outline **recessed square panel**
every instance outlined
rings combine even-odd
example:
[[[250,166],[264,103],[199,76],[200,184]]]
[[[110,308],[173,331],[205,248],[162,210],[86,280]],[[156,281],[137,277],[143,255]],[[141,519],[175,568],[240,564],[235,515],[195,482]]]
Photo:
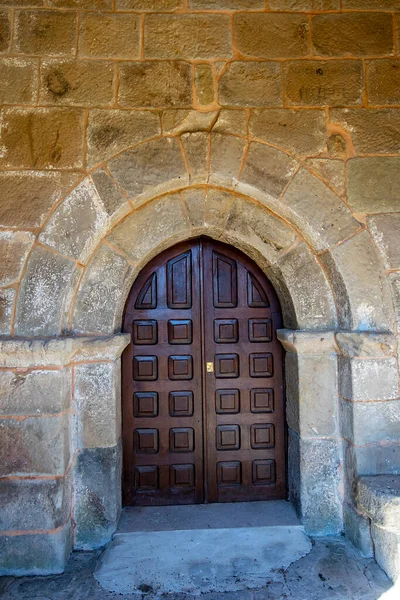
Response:
[[[252,464],[252,479],[254,485],[271,485],[275,484],[276,476],[275,461],[271,459],[264,460],[254,460]]]
[[[271,319],[249,319],[248,323],[249,331],[249,342],[272,342],[272,323]]]
[[[133,343],[137,345],[152,345],[157,344],[157,321],[153,320],[135,320],[133,323]]]
[[[237,319],[214,319],[214,339],[216,343],[237,343],[239,338],[238,325]]]
[[[239,390],[235,389],[220,389],[216,391],[216,414],[236,414],[240,412],[240,394]]]
[[[175,391],[169,393],[169,413],[171,417],[182,417],[193,416],[194,408],[194,400],[192,391]]]
[[[275,444],[275,436],[274,425],[269,423],[262,423],[260,424],[255,424],[251,426],[251,447],[254,449],[259,449],[274,448]]]
[[[154,392],[135,392],[134,395],[134,418],[155,417],[158,415],[158,393]]]
[[[177,465],[170,465],[170,487],[173,489],[183,490],[190,489],[194,487],[195,478],[194,474],[195,472],[193,464],[181,464]]]
[[[239,356],[236,354],[215,354],[215,374],[216,378],[235,378],[239,377]]]
[[[258,388],[250,390],[250,395],[251,413],[270,413],[274,412],[274,393],[273,389],[265,388]]]
[[[168,320],[168,340],[170,344],[192,344],[192,322],[189,318],[184,320]]]
[[[157,454],[159,445],[158,438],[158,429],[134,429],[134,450],[135,454]]]
[[[134,379],[137,381],[152,381],[157,380],[158,376],[158,371],[157,356],[135,356],[133,360],[133,369]]]
[[[194,430],[191,428],[171,428],[170,431],[170,452],[178,453],[185,452],[194,452]]]
[[[217,478],[218,486],[224,486],[241,485],[241,465],[240,461],[229,461],[225,462],[217,462]]]
[[[159,472],[157,466],[135,466],[135,487],[136,491],[146,491],[157,490],[159,486]]]
[[[273,377],[273,357],[271,353],[250,353],[249,357],[250,377]]]
[[[218,425],[216,431],[216,444],[217,450],[223,451],[232,450],[240,450],[240,427],[237,425]]]
[[[174,380],[191,380],[193,377],[193,363],[192,356],[188,355],[176,355],[174,356],[170,356],[168,360],[168,373],[169,379]]]

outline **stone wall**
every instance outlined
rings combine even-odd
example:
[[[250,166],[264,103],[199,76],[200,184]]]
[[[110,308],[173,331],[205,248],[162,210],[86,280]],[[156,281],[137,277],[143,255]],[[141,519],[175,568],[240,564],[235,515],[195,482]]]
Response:
[[[400,474],[400,413],[397,339],[400,320],[400,36],[400,0],[0,0],[0,255],[0,573],[41,573],[61,571],[71,548],[99,547],[110,538],[120,511],[120,398],[119,357],[127,340],[120,337],[122,311],[129,290],[140,269],[161,250],[189,237],[208,235],[239,247],[260,265],[277,289],[284,313],[288,404],[290,493],[310,534],[338,533],[343,530],[366,555],[372,552],[369,522],[356,503],[357,476]]]

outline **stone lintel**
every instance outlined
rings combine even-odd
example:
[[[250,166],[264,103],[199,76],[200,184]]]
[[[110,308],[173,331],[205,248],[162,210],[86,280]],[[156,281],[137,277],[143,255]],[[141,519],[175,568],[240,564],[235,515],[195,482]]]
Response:
[[[277,336],[286,351],[291,353],[307,355],[311,355],[332,354],[336,353],[334,339],[335,331],[313,331],[297,330],[281,329],[277,331]]]
[[[16,339],[6,338],[0,339],[0,366],[8,368],[28,368],[52,366],[64,366],[74,362],[85,362],[93,360],[114,360],[120,357],[124,349],[128,344],[130,340],[129,334],[116,334],[114,335],[94,337],[89,336],[42,339]]]

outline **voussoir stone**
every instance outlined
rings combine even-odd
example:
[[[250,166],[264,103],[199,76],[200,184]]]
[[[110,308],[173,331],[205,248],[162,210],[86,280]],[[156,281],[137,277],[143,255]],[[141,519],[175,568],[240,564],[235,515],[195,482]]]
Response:
[[[203,183],[208,181],[208,166],[209,144],[209,135],[204,132],[197,132],[195,133],[187,133],[182,135],[181,139],[190,173],[189,176],[191,183]]]
[[[18,280],[20,274],[28,253],[34,241],[34,237],[30,232],[18,231],[14,232],[10,231],[0,231],[0,254],[2,257],[2,261],[0,264],[0,285],[9,285]]]
[[[169,109],[162,112],[162,122],[163,132],[170,135],[178,135],[186,133],[209,131],[212,127],[218,115],[218,111],[210,111],[202,112],[194,110],[182,109]]]
[[[400,534],[400,476],[382,475],[384,476],[366,477],[359,477],[357,488],[357,500],[360,507],[376,525],[390,529]]]
[[[270,62],[236,61],[230,64],[219,80],[219,101],[222,106],[260,107],[269,106],[282,106],[281,73],[280,63]]]
[[[245,109],[221,109],[218,115],[218,117],[213,127],[212,131],[216,133],[229,133],[240,136],[247,136],[247,117]]]
[[[103,209],[109,216],[112,223],[118,221],[132,210],[131,206],[128,201],[126,195],[123,194],[121,188],[116,183],[105,169],[98,169],[91,174],[92,183],[94,183],[97,193],[101,200]]]
[[[345,177],[345,166],[344,161],[337,159],[311,158],[306,160],[306,164],[323,178],[334,190],[338,195],[343,196],[345,193],[346,188]]]
[[[308,21],[306,15],[294,15],[271,13],[258,14],[246,13],[240,13],[234,17],[234,35],[238,51],[243,55],[258,58],[294,58],[308,55]]]
[[[249,132],[254,137],[273,144],[279,146],[286,148],[292,152],[301,156],[316,155],[326,150],[326,124],[324,111],[318,110],[301,110],[279,109],[270,109],[256,110],[252,111],[249,122]]]
[[[334,109],[330,111],[330,117],[331,121],[338,124],[350,132],[352,141],[356,152],[361,153],[371,153],[375,154],[396,153],[400,152],[400,110],[396,109]]]
[[[226,191],[211,189],[204,190],[196,188],[186,190],[182,194],[182,198],[184,199],[191,224],[194,229],[198,228],[203,232],[205,226],[209,230],[214,230],[219,236],[224,229],[236,196]]]
[[[400,269],[400,246],[399,242],[400,222],[400,212],[398,213],[378,214],[368,218],[368,226],[381,253],[387,269]],[[400,211],[400,203],[399,208]]]
[[[85,262],[93,249],[104,235],[110,225],[110,220],[96,189],[89,179],[85,180],[77,186],[58,208],[46,225],[39,238],[40,241],[57,250],[62,254],[75,258],[81,262]]]
[[[239,177],[240,168],[242,164],[245,149],[247,142],[242,138],[237,138],[227,135],[213,133],[211,137],[210,176],[210,181],[216,183],[220,182],[230,186],[234,186]]]
[[[350,159],[347,164],[348,182],[348,202],[350,206],[355,212],[366,213],[371,213],[398,212],[400,203],[400,158],[396,157],[367,157]]]
[[[289,185],[282,198],[282,202],[289,208],[294,222],[299,229],[310,239],[317,250],[324,250],[350,236],[360,228],[360,224],[354,218],[344,202],[331,191],[323,182],[303,168],[295,176]]]
[[[109,164],[109,169],[116,180],[131,196],[136,197],[144,193],[151,191],[154,197],[158,191],[164,191],[163,184],[171,186],[180,187],[187,183],[188,177],[179,143],[175,138],[163,138],[142,144],[120,155]]]

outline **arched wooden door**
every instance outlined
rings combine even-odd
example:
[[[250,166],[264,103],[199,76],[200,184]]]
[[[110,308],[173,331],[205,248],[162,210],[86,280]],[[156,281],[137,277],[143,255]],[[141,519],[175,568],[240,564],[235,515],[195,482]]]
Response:
[[[276,337],[276,329],[281,326],[280,307],[272,285],[258,267],[243,254],[229,246],[203,238],[182,243],[164,252],[147,265],[138,277],[128,298],[124,319],[124,331],[131,334],[131,342],[122,357],[124,472],[124,504],[153,505],[243,501],[286,498],[284,397],[283,380],[283,350]]]

